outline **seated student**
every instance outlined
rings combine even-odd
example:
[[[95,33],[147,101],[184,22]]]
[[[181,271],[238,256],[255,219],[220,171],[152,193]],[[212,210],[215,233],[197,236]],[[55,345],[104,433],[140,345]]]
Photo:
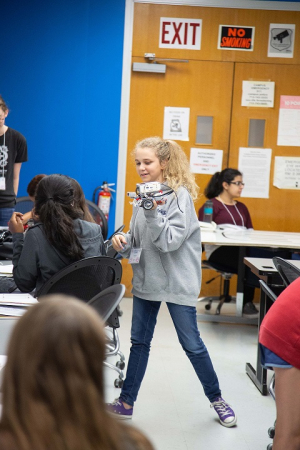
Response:
[[[265,316],[260,328],[259,341],[261,346],[262,364],[267,368],[273,368],[275,372],[275,397],[277,413],[273,450],[300,450],[300,276],[284,290],[278,297]]]
[[[41,179],[45,177],[47,175],[43,174],[39,174],[32,178],[27,187],[27,192],[30,199],[33,203],[35,200],[35,194],[37,186]],[[34,221],[34,207],[32,210],[24,214],[23,215],[23,225],[26,225],[30,220]]]
[[[227,168],[222,171],[214,174],[205,189],[204,193],[207,198],[212,200],[213,204],[213,216],[212,220],[218,225],[228,224],[247,229],[253,228],[250,214],[246,206],[241,202],[234,200],[240,197],[244,185],[241,172],[235,169]],[[218,263],[228,268],[228,272],[238,274],[238,268],[239,246],[223,246],[205,245],[206,258],[210,261]],[[258,316],[258,311],[253,304],[254,292],[254,287],[244,284],[244,299],[243,314],[246,316]],[[198,219],[202,222],[204,213],[204,204],[199,210],[198,215]]]
[[[213,216],[212,220],[218,225],[226,226],[234,226],[243,229],[253,229],[250,214],[245,204],[234,199],[240,198],[244,185],[241,171],[230,168],[226,168],[220,172],[216,172],[212,177],[204,191],[205,196],[213,201]],[[229,273],[238,274],[239,246],[225,246],[205,245],[206,258],[211,262],[219,263],[227,268]],[[244,296],[243,315],[247,317],[258,317],[258,311],[253,303],[255,287],[259,287],[258,278],[251,273],[250,269],[246,268],[246,278],[244,284]],[[285,258],[289,258],[289,252],[284,250],[282,251],[272,252],[268,249],[250,247],[246,256],[266,258],[271,258],[276,255]],[[204,204],[199,210],[198,215],[198,219],[202,222],[204,214]]]
[[[38,184],[35,199],[35,214],[40,220],[28,230],[24,239],[22,213],[15,212],[9,222],[9,228],[13,236],[13,268],[14,281],[21,292],[30,292],[36,288],[36,294],[50,277],[69,264],[86,257],[104,255],[105,251],[100,225],[82,220],[82,212],[74,204],[74,189],[69,177],[55,174],[44,177]],[[0,292],[2,290],[0,278]]]
[[[0,450],[154,450],[147,438],[136,429],[118,422],[107,412],[104,400],[104,384],[103,363],[105,356],[105,335],[102,321],[96,312],[85,303],[71,297],[56,295],[41,298],[39,303],[29,308],[16,324],[9,342],[2,387],[2,414],[0,422]]]
[[[95,223],[95,222],[89,210],[88,206],[86,202],[85,196],[81,186],[78,182],[78,181],[73,178],[70,178],[74,191],[74,203],[75,207],[77,207],[82,214],[83,214],[81,218],[86,221],[90,222]]]
[[[89,209],[86,203],[84,194],[81,186],[76,179],[70,177],[71,184],[74,190],[74,207],[78,208],[82,217],[79,217],[89,222],[95,222],[92,216],[89,211]],[[47,175],[44,174],[39,174],[34,177],[29,183],[27,187],[27,192],[31,200],[35,203],[35,195],[38,183],[41,182],[39,181]],[[34,208],[27,213],[23,214],[22,220],[24,225],[31,219],[34,221],[38,221],[38,217],[34,214]]]

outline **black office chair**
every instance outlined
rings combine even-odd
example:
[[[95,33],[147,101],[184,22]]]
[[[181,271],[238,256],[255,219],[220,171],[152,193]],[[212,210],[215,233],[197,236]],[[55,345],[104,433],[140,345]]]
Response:
[[[122,274],[122,266],[118,260],[104,256],[96,256],[83,259],[75,262],[67,266],[51,277],[43,286],[38,293],[38,297],[48,294],[61,293],[59,294],[73,295],[86,302],[90,300],[96,295],[111,285],[120,283]]]
[[[96,310],[106,323],[106,336],[107,340],[106,345],[106,358],[117,355],[120,359],[114,364],[109,363],[108,361],[104,361],[105,366],[117,372],[119,376],[114,381],[114,386],[120,389],[123,385],[123,381],[124,375],[122,371],[125,367],[125,357],[120,348],[120,342],[117,330],[119,327],[119,315],[118,310],[119,304],[123,297],[125,292],[125,286],[121,284],[116,284],[105,289],[87,303]]]
[[[262,280],[259,280],[260,286],[263,291],[267,297],[268,297],[273,301],[271,302],[275,302],[277,298],[277,296],[273,290]],[[273,374],[273,375],[270,382],[269,388],[269,392],[270,394],[273,398],[275,401],[275,374]],[[268,430],[268,434],[271,439],[274,439],[275,434],[275,430],[276,420],[274,424],[274,425],[269,428]],[[272,450],[273,445],[268,443],[267,450]]]
[[[218,301],[218,303],[215,314],[219,315],[222,307],[225,302],[229,302],[233,299],[229,294],[230,284],[230,280],[233,274],[229,272],[227,268],[218,263],[212,262],[206,260],[202,260],[202,269],[206,269],[215,270],[218,274],[218,275],[205,282],[208,284],[219,277],[221,277],[221,281],[223,278],[223,291],[220,284],[220,296],[210,296],[202,298],[201,301],[205,301],[209,302],[205,305],[205,310],[210,310],[212,305],[212,301]]]
[[[67,266],[54,275],[46,282],[38,293],[39,299],[48,294],[62,294],[74,296],[86,302],[88,302],[95,298],[105,289],[113,285],[121,284],[122,268],[120,261],[106,256],[99,256],[82,259]],[[119,378],[115,380],[115,387],[122,387],[124,375],[121,368],[125,366],[124,362],[125,358],[123,354],[120,350],[120,345],[117,330],[120,326],[117,306],[105,323],[112,328],[111,336],[108,340],[108,347],[107,356],[119,355],[120,359],[115,366],[105,362],[105,365],[118,372]]]
[[[105,322],[107,322],[115,309],[116,309],[123,297],[125,292],[125,286],[122,284],[115,284],[105,289],[91,299],[88,303],[91,306],[95,309]]]
[[[24,196],[20,197],[17,197],[16,200],[16,204],[15,208],[16,212],[20,212],[23,214],[24,214],[32,210],[34,206],[34,202],[31,200],[29,196]]]
[[[86,202],[88,206],[90,212],[95,222],[101,226],[101,227],[103,238],[105,241],[107,239],[108,229],[108,223],[104,213],[96,204],[91,201],[86,199]]]
[[[286,287],[300,276],[300,269],[298,268],[294,265],[281,257],[276,256],[272,258],[273,262],[283,281],[285,285]]]

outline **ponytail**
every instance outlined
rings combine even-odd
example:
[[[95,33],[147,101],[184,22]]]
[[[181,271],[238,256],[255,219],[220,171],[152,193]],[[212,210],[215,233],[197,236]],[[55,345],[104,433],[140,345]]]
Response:
[[[81,213],[74,206],[74,191],[69,178],[63,175],[56,174],[44,177],[39,183],[36,191],[35,204],[35,214],[39,217],[40,221],[43,225],[44,230],[47,240],[58,250],[73,261],[75,261],[83,258],[84,252],[74,228],[74,219],[79,218]]]
[[[236,169],[226,168],[220,172],[216,172],[212,177],[209,182],[204,191],[206,198],[210,199],[214,198],[218,196],[222,193],[223,189],[223,182],[229,183],[234,180],[234,178],[238,176],[242,176],[242,173]]]

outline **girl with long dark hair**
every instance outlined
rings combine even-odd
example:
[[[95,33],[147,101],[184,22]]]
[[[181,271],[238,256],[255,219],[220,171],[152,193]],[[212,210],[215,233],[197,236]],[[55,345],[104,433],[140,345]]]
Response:
[[[70,178],[63,175],[54,174],[45,177],[38,183],[35,199],[35,213],[38,218],[38,222],[28,230],[24,239],[22,213],[14,213],[9,222],[9,228],[13,235],[13,270],[14,280],[18,288],[23,292],[31,292],[35,287],[37,293],[47,280],[65,266],[84,257],[97,256],[105,253],[104,244],[100,226],[84,220],[82,211],[75,206],[74,188]]]

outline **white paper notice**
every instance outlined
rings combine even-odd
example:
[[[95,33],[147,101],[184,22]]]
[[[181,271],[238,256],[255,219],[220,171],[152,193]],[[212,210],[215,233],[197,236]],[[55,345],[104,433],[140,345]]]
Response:
[[[165,107],[164,112],[164,120],[163,139],[171,139],[185,141],[189,141],[189,124],[190,108]]]
[[[242,106],[253,107],[274,107],[274,100],[275,82],[243,81],[242,88]]]
[[[195,148],[191,148],[190,157],[190,165],[192,173],[205,174],[213,174],[218,171],[221,171],[222,169],[223,150],[216,150]]]
[[[276,24],[270,23],[269,36],[268,57],[292,58],[294,51],[295,29],[295,24]]]
[[[253,148],[239,148],[239,161],[238,168],[243,174],[243,180],[245,184],[244,188],[241,197],[262,198],[269,198],[269,187],[270,173],[271,155],[272,151],[271,149]]]
[[[275,157],[274,178],[273,182],[274,186],[280,189],[291,189],[300,190],[300,157]]]
[[[288,146],[300,146],[300,96],[280,96],[280,102],[279,119],[278,130],[277,145]]]

